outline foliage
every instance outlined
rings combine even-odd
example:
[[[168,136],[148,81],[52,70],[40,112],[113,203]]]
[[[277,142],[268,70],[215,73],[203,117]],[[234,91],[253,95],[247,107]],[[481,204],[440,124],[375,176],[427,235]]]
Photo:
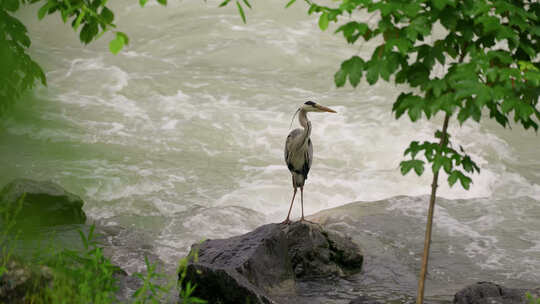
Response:
[[[134,303],[138,304],[149,303],[163,303],[162,299],[164,299],[174,284],[174,282],[163,286],[156,282],[157,280],[165,278],[164,274],[156,272],[157,264],[155,263],[151,264],[149,261],[147,256],[145,256],[145,263],[147,271],[146,275],[139,273],[134,274],[138,277],[143,281],[143,285],[133,293]]]
[[[241,1],[235,0],[238,11],[239,14],[243,22],[246,23],[246,17],[242,4],[239,2]],[[220,3],[219,7],[223,7],[227,5],[232,0],[224,0],[224,1]],[[249,1],[247,0],[242,0],[245,6],[247,6],[250,10],[252,7]]]
[[[66,249],[43,261],[52,271],[53,275],[52,282],[48,288],[40,289],[32,296],[33,301],[37,303],[112,303],[115,299],[115,293],[118,288],[117,281],[113,273],[121,271],[119,267],[114,265],[108,258],[104,256],[103,251],[96,239],[94,224],[86,235],[79,229],[80,238],[83,245],[82,251],[78,251]]]
[[[531,304],[540,304],[540,298],[535,298],[529,293],[527,293],[526,296],[528,300],[528,303]]]
[[[455,115],[461,125],[470,118],[479,123],[483,112],[487,114],[503,127],[509,126],[511,112],[514,121],[527,129],[532,128],[538,130],[540,115],[537,105],[540,92],[540,62],[537,55],[540,45],[540,4],[535,1],[522,1],[423,0],[411,1],[389,0],[382,1],[360,0],[341,0],[338,7],[321,6],[309,1],[309,13],[320,13],[319,26],[324,31],[330,22],[338,22],[341,15],[349,15],[356,11],[363,11],[377,15],[379,19],[376,25],[361,21],[348,21],[336,29],[351,45],[361,38],[368,41],[380,36],[383,40],[373,51],[370,58],[352,57],[342,63],[334,78],[337,87],[344,86],[347,80],[356,88],[363,76],[371,86],[380,79],[410,86],[409,92],[400,93],[392,107],[397,119],[407,113],[412,122],[416,121],[424,115],[429,120],[440,112],[450,117]],[[472,181],[467,174],[479,172],[479,168],[464,151],[462,147],[453,148],[448,135],[443,141],[441,132],[437,131],[435,137],[442,141],[437,143],[413,141],[404,153],[411,158],[401,163],[401,173],[406,174],[413,169],[419,175],[423,174],[425,161],[416,157],[422,152],[434,173],[442,168],[447,174],[450,187],[458,180],[466,190]],[[442,37],[433,34],[433,30],[439,23],[444,28]]]
[[[116,55],[125,45],[129,44],[129,37],[124,33],[117,30],[114,21],[114,13],[107,5],[107,0],[0,0],[0,115],[4,114],[8,108],[26,92],[34,86],[36,82],[47,85],[46,77],[42,68],[27,54],[31,44],[27,29],[21,21],[13,15],[23,6],[36,3],[41,4],[37,16],[40,20],[49,15],[58,13],[64,23],[69,22],[74,31],[78,32],[80,40],[83,44],[87,44],[100,37],[107,32],[113,32],[113,38],[109,44],[109,50]],[[167,0],[155,0],[162,5],[166,5]],[[139,0],[141,7],[146,4],[147,0]]]
[[[26,291],[25,301],[38,304],[43,303],[112,303],[117,302],[115,295],[118,289],[118,283],[114,273],[123,271],[113,263],[103,253],[103,249],[98,241],[95,226],[91,225],[87,234],[82,231],[78,230],[83,250],[64,249],[58,253],[54,243],[50,242],[47,250],[36,249],[32,263],[15,256],[12,246],[18,235],[15,231],[17,224],[15,220],[17,213],[21,211],[24,195],[9,209],[6,203],[0,210],[0,245],[2,249],[0,264],[0,277],[8,271],[7,264],[14,262],[21,269],[28,269],[30,273],[30,282]],[[184,304],[201,304],[207,302],[192,295],[196,287],[189,282],[185,282],[185,288],[181,288],[186,276],[187,263],[189,259],[196,259],[196,254],[181,260],[177,271],[179,275],[168,278],[166,274],[158,272],[156,263],[151,264],[145,256],[146,274],[138,273],[134,274],[142,280],[142,285],[132,296],[133,303],[141,304],[146,303],[161,303],[166,302],[168,296],[174,296],[171,292],[176,283],[179,289],[178,293]],[[44,271],[50,274],[50,282],[45,278]]]
[[[177,270],[178,277],[177,287],[179,291],[179,295],[181,300],[183,304],[202,304],[207,303],[207,301],[193,296],[193,294],[196,288],[196,284],[191,285],[191,281],[185,282],[187,271],[188,262],[192,261],[196,263],[198,260],[198,248],[192,252],[186,257],[182,258],[179,262]]]
[[[0,223],[1,227],[0,232],[0,246],[1,250],[0,255],[0,278],[7,270],[7,265],[11,258],[13,253],[12,240],[18,237],[19,232],[16,228],[16,223],[15,219],[21,210],[26,194],[23,194],[16,203],[14,208],[10,208],[9,204],[3,204],[0,207]]]

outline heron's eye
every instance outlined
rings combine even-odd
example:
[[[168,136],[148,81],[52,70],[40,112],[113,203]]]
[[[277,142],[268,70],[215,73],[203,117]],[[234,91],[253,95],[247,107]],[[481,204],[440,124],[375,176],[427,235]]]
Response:
[[[315,105],[315,102],[311,101],[307,101],[306,103],[305,101],[305,105],[310,105],[311,106]]]

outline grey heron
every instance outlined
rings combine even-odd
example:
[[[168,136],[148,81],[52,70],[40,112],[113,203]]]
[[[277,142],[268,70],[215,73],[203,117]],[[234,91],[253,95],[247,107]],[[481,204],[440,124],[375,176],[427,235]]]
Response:
[[[289,223],[289,219],[298,186],[300,188],[301,194],[301,204],[302,212],[301,221],[304,221],[303,202],[303,188],[312,164],[313,154],[313,148],[310,136],[312,127],[310,122],[307,117],[307,112],[327,112],[336,113],[336,111],[324,106],[318,104],[312,101],[307,101],[297,110],[299,123],[303,128],[303,130],[299,128],[292,130],[287,137],[285,145],[284,155],[287,166],[292,175],[293,195],[287,218],[282,222],[285,224]]]

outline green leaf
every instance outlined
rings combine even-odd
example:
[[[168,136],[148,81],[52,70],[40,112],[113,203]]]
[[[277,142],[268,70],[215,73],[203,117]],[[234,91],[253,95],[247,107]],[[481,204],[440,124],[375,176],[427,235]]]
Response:
[[[359,23],[355,21],[352,21],[340,26],[335,32],[335,33],[342,32],[344,37],[346,38],[347,42],[351,44],[355,42],[360,36],[364,36],[364,39],[368,40],[369,39],[368,35],[365,35],[370,31],[368,25],[364,23]]]
[[[45,15],[49,12],[49,10],[57,5],[57,3],[53,1],[48,1],[46,4],[41,7],[38,11],[38,18],[39,20],[43,19]]]
[[[413,160],[420,150],[424,149],[424,145],[419,145],[418,141],[414,141],[410,143],[409,147],[405,150],[404,155],[405,157],[407,154],[411,154],[411,158],[413,158]]]
[[[289,7],[297,1],[295,0],[291,0],[286,4],[285,8],[288,8]]]
[[[149,0],[139,0],[139,3],[141,7],[144,7],[145,5],[148,1]]]
[[[17,11],[19,8],[19,0],[3,0],[2,3],[3,8],[8,11],[13,12]]]
[[[73,26],[74,30],[77,31],[79,26],[80,26],[81,22],[83,19],[86,13],[84,10],[80,12]]]
[[[404,38],[392,38],[394,39],[389,39],[387,42],[387,46],[391,51],[394,45],[395,46],[396,46],[398,50],[401,54],[405,55],[407,54],[409,49],[412,47],[412,43],[408,40]]]
[[[167,4],[167,0],[157,0],[158,3],[164,6],[168,5]]]
[[[443,26],[448,30],[450,31],[454,31],[456,29],[457,23],[459,19],[459,16],[456,10],[447,6],[441,13],[440,16],[440,21]]]
[[[241,5],[238,1],[236,1],[237,7],[240,15],[242,19],[243,23],[246,23],[246,17],[243,9]]]
[[[361,79],[364,66],[364,62],[361,58],[357,56],[353,56],[350,60],[349,79],[350,82],[353,87],[357,86]]]
[[[423,84],[429,81],[429,77],[430,71],[425,65],[418,62],[417,62],[410,67],[408,71],[407,79],[409,83],[412,87],[415,87]]]
[[[251,5],[248,0],[243,0],[244,4],[249,8],[252,9]]]
[[[104,6],[100,14],[100,15],[106,22],[108,24],[112,23],[112,22],[114,19],[114,14],[109,8],[105,7]]]
[[[343,69],[343,67],[342,67],[335,73],[334,77],[334,81],[337,87],[341,87],[345,85],[348,72],[347,70]]]
[[[118,32],[117,31],[115,39],[111,40],[109,44],[109,46],[110,52],[116,55],[122,49],[126,43],[125,37],[124,39],[125,34],[123,35]]]
[[[448,177],[448,182],[451,188],[454,184],[455,184],[459,176],[460,171],[454,170]]]
[[[440,10],[444,9],[447,4],[448,4],[448,0],[433,0],[432,2],[434,7],[438,10]]]
[[[451,172],[451,173],[448,177],[448,182],[451,188],[459,178],[459,180],[463,188],[467,190],[469,189],[472,182],[471,178],[468,177],[464,175],[461,171],[455,170]]]
[[[129,37],[124,33],[119,31],[115,33],[117,34],[115,35],[118,35],[122,37],[126,45],[129,45]]]
[[[85,23],[79,35],[80,36],[80,40],[85,44],[87,44],[93,40],[94,38],[98,33],[98,24],[97,24],[94,19],[93,21]]]
[[[472,182],[471,178],[468,177],[462,174],[461,173],[459,180],[460,178],[460,182],[463,188],[467,190],[470,188],[470,185]]]
[[[406,175],[411,169],[414,169],[415,173],[419,176],[423,174],[424,168],[424,161],[420,160],[413,159],[411,160],[403,161],[400,163],[400,167],[402,175]]]
[[[220,3],[219,7],[223,7],[227,5],[231,0],[224,0],[224,1]]]
[[[365,62],[358,56],[354,56],[349,59],[341,63],[340,71],[339,69],[334,76],[334,79],[337,87],[341,87],[345,84],[347,75],[349,77],[349,81],[353,87],[357,86],[361,79],[364,67]]]
[[[506,98],[508,99],[504,99],[501,105],[501,109],[504,114],[506,114],[512,110],[515,106],[516,102],[516,100],[511,98]]]
[[[327,12],[323,12],[320,17],[318,22],[319,28],[323,31],[325,31],[328,27],[329,21],[328,17],[328,13]]]
[[[522,121],[526,121],[530,119],[529,118],[534,112],[534,108],[529,104],[525,102],[517,102],[514,109],[515,109],[516,113]]]
[[[389,69],[388,62],[385,62],[385,58],[381,59],[378,59],[375,54],[382,52],[384,48],[380,48],[383,46],[379,46],[374,53],[374,57],[370,61],[366,63],[365,69],[367,70],[366,79],[371,86],[376,83],[380,75],[387,79],[390,73]],[[396,62],[391,62],[391,65],[395,63]]]
[[[498,18],[494,16],[493,16],[484,15],[474,20],[475,24],[481,24],[483,28],[483,30],[485,34],[493,32],[496,32],[502,27]]]
[[[441,168],[443,164],[444,158],[442,155],[436,155],[433,160],[432,169],[433,174],[437,174],[440,169]]]

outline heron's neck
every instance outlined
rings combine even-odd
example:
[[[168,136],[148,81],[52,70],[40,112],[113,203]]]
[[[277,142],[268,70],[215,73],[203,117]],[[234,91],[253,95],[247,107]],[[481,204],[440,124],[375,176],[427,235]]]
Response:
[[[306,143],[308,138],[309,138],[311,131],[311,123],[307,117],[307,112],[304,110],[300,110],[299,115],[299,121],[300,125],[304,128],[303,136],[302,136],[304,144],[305,143]]]

